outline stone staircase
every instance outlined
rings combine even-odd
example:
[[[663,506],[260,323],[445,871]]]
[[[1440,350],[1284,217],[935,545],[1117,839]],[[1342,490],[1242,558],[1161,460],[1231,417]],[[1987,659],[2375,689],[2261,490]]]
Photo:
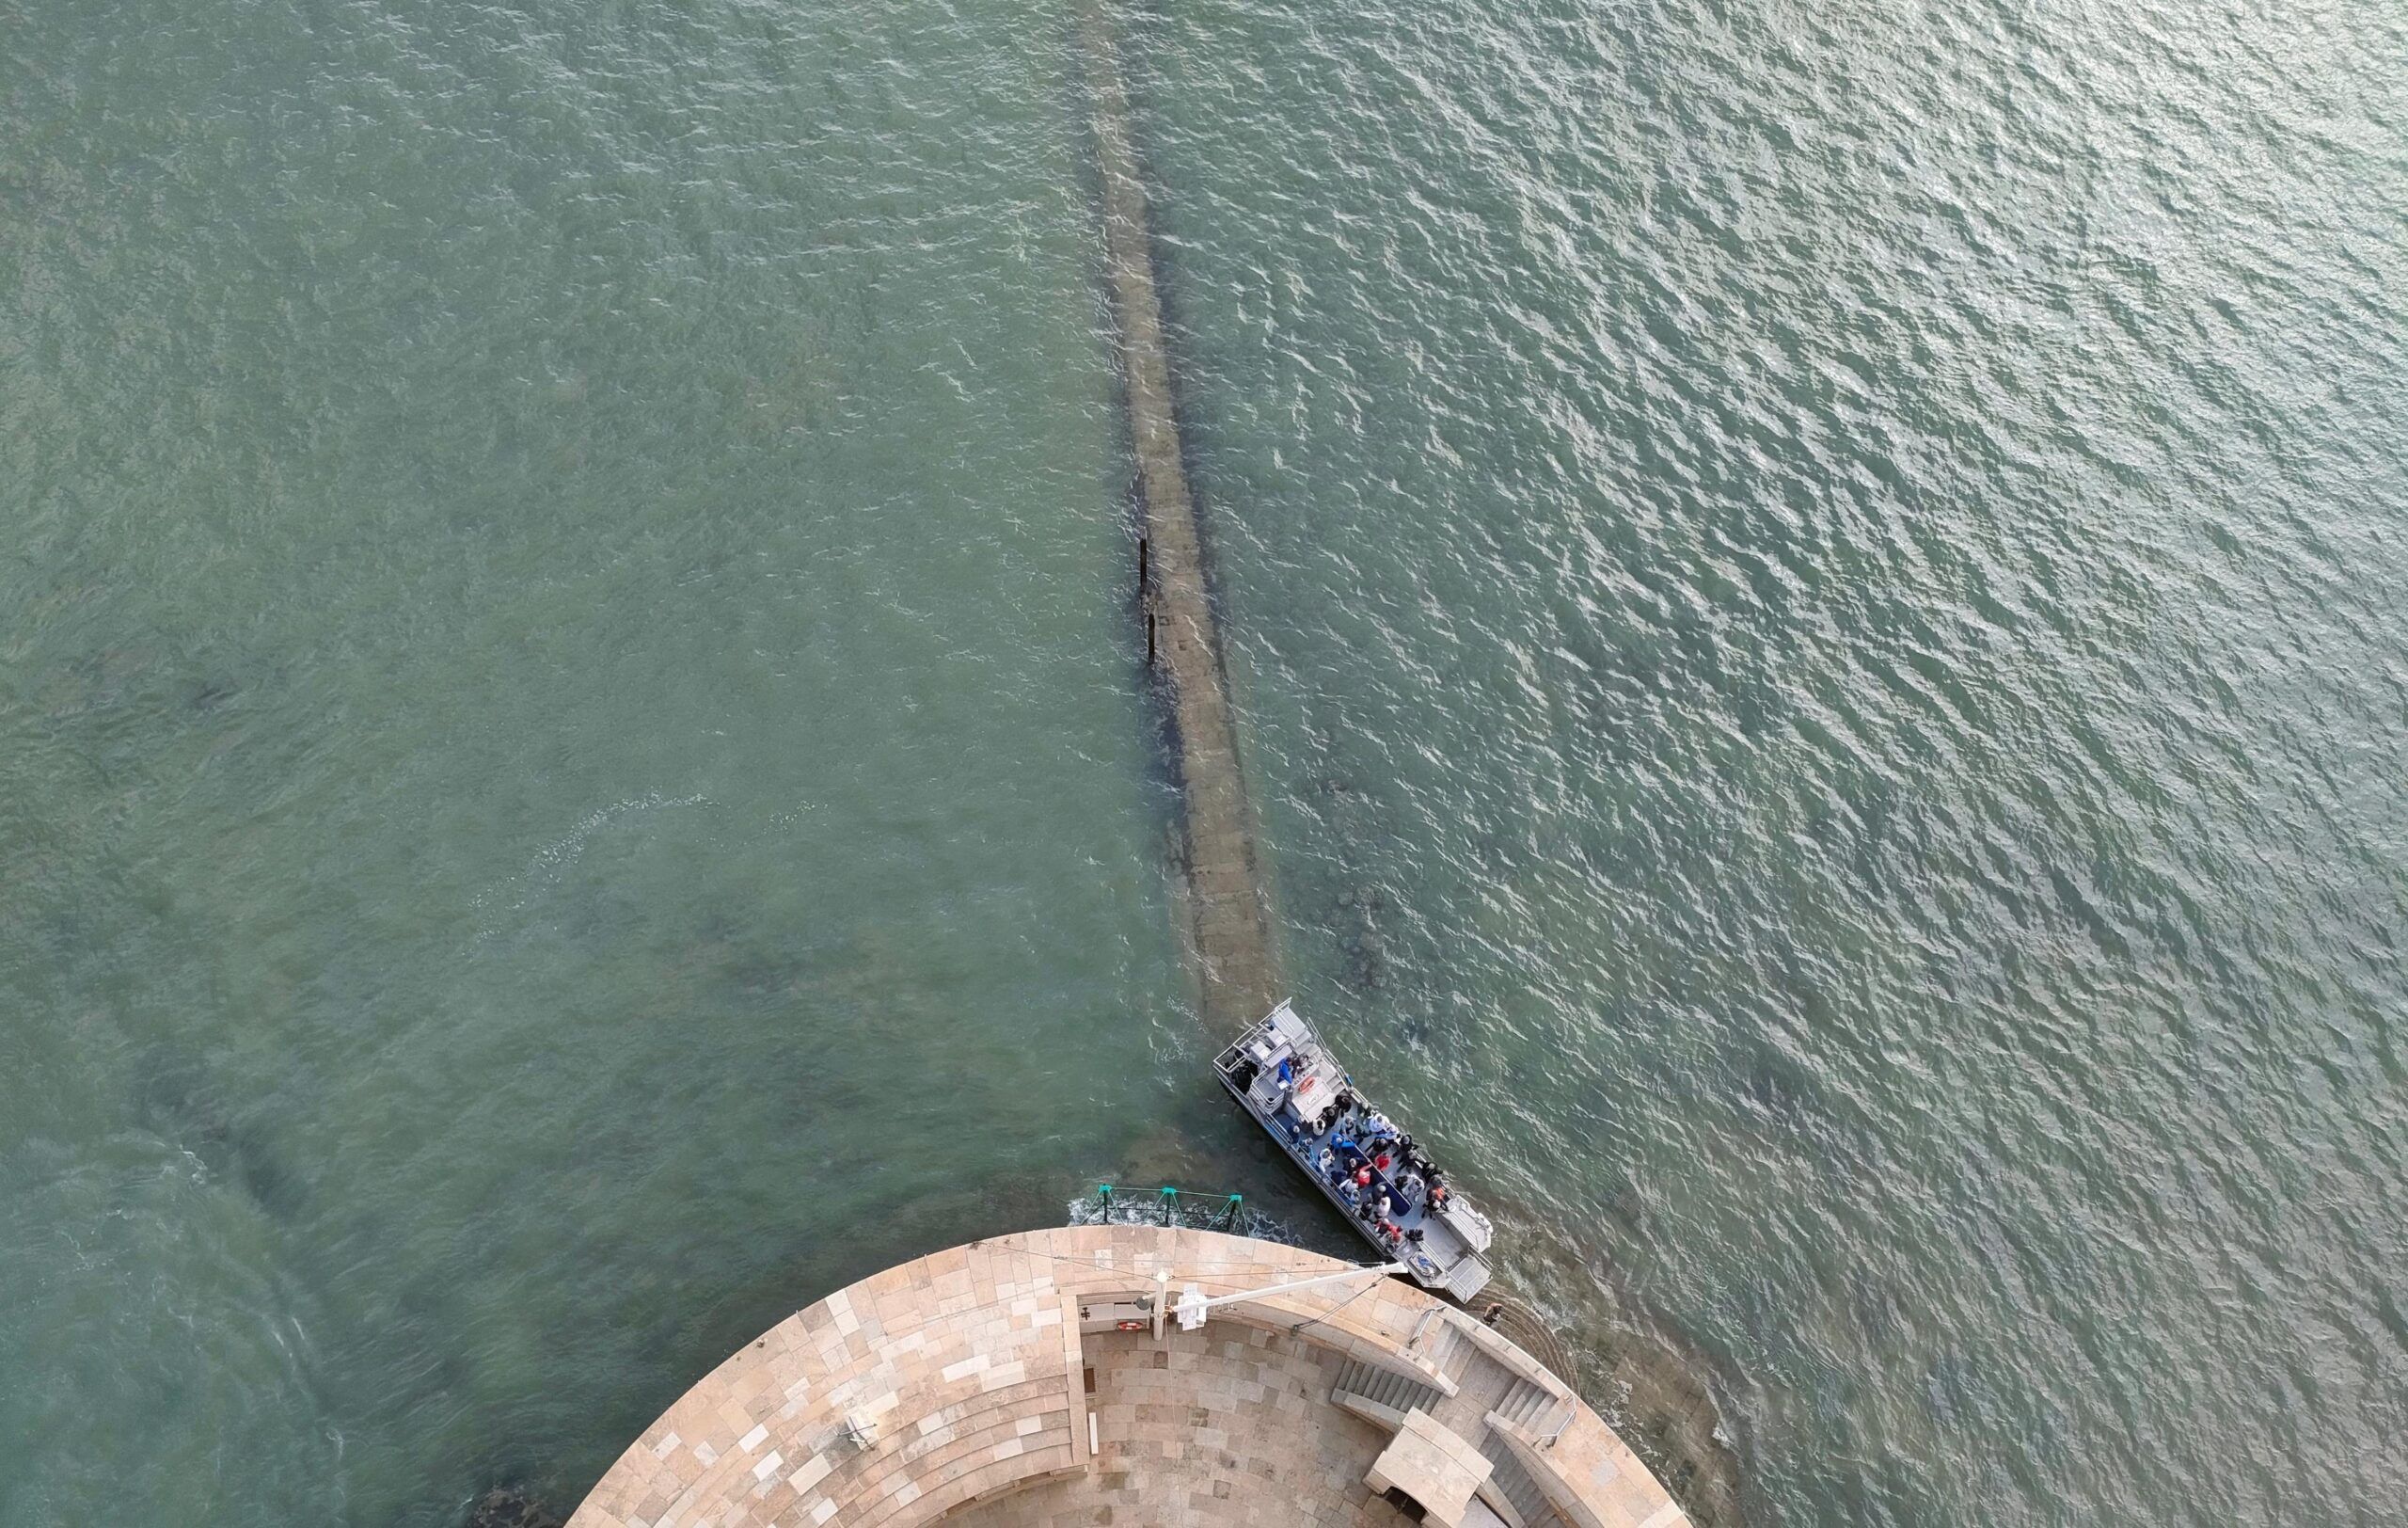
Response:
[[[1407,1412],[1418,1409],[1466,1440],[1475,1440],[1491,1472],[1480,1493],[1509,1528],[1565,1528],[1565,1520],[1507,1440],[1536,1451],[1549,1446],[1576,1412],[1567,1391],[1509,1366],[1481,1349],[1460,1319],[1447,1319],[1418,1331],[1407,1351],[1445,1377],[1454,1394],[1354,1358],[1342,1363],[1332,1388],[1332,1402],[1392,1431],[1401,1425]]]
[[[1511,1452],[1492,1432],[1481,1439],[1481,1454],[1493,1466],[1487,1486],[1513,1510],[1509,1521],[1513,1528],[1557,1528],[1562,1520],[1541,1488]]]
[[[1518,1378],[1495,1408],[1495,1416],[1530,1443],[1542,1445],[1551,1442],[1575,1415],[1574,1404],[1567,1396],[1525,1378]]]
[[[1333,1388],[1332,1400],[1393,1427],[1406,1412],[1417,1408],[1434,1413],[1443,1400],[1439,1390],[1357,1360],[1346,1361]]]

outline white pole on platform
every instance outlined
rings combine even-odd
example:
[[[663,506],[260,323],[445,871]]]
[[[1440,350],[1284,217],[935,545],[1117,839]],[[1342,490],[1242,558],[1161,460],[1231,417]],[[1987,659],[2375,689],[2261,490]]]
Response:
[[[1374,1266],[1351,1267],[1341,1271],[1288,1283],[1212,1297],[1205,1297],[1197,1283],[1186,1284],[1176,1309],[1182,1330],[1194,1330],[1203,1325],[1210,1311],[1220,1306],[1305,1289],[1366,1275],[1381,1276],[1406,1271],[1405,1263],[1394,1263]],[[1163,1313],[1158,1302],[1156,1315],[1158,1326]]]

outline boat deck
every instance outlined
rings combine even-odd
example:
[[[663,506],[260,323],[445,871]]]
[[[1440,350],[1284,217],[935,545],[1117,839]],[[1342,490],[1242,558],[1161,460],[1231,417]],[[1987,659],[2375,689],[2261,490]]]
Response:
[[[1224,1084],[1382,1255],[1406,1263],[1416,1282],[1467,1300],[1488,1282],[1489,1269],[1481,1254],[1490,1240],[1490,1224],[1449,1182],[1448,1204],[1434,1211],[1425,1186],[1394,1161],[1385,1173],[1372,1165],[1372,1193],[1385,1188],[1392,1206],[1386,1218],[1403,1235],[1393,1247],[1365,1219],[1348,1190],[1364,1154],[1347,1148],[1370,1145],[1368,1122],[1379,1112],[1312,1031],[1285,1002],[1216,1058],[1215,1068]],[[1343,1092],[1356,1102],[1324,1129],[1320,1122]],[[1325,1150],[1333,1161],[1323,1169]]]

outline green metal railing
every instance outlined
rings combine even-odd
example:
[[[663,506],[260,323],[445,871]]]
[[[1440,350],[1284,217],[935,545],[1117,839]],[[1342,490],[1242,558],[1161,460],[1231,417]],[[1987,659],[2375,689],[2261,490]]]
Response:
[[[1244,1208],[1242,1194],[1221,1195],[1181,1190],[1172,1186],[1164,1186],[1157,1191],[1151,1210],[1161,1225],[1228,1232],[1238,1229]],[[1096,1201],[1101,1218],[1110,1219],[1116,1205],[1142,1205],[1142,1191],[1100,1183],[1096,1190]]]

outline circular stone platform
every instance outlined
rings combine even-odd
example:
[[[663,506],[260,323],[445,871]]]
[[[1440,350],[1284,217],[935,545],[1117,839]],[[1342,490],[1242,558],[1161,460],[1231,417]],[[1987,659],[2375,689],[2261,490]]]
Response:
[[[614,1463],[571,1520],[570,1528],[747,1528],[751,1525],[911,1527],[938,1521],[1002,1528],[1180,1524],[1465,1524],[1480,1528],[1674,1528],[1685,1517],[1646,1468],[1567,1386],[1511,1342],[1408,1283],[1368,1275],[1284,1292],[1278,1286],[1347,1270],[1348,1264],[1280,1245],[1205,1232],[1101,1225],[1033,1232],[952,1249],[874,1275],[780,1322],[691,1389]],[[1152,1313],[1194,1283],[1208,1297],[1245,1294],[1190,1332]]]

